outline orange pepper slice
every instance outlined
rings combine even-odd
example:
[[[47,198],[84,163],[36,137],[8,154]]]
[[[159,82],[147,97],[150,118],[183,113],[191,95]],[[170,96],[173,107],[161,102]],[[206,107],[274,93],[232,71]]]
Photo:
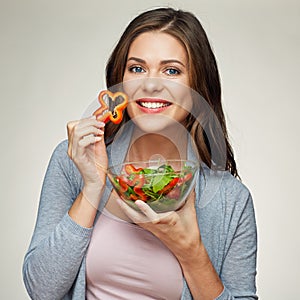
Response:
[[[93,113],[98,121],[102,121],[106,123],[111,120],[114,124],[118,124],[122,121],[123,115],[123,110],[127,107],[128,103],[128,98],[126,94],[121,92],[112,93],[112,92],[108,90],[104,90],[99,93],[98,100],[100,104],[100,108],[99,108]],[[116,105],[112,111],[110,111],[108,106],[104,100],[104,96],[108,96],[111,101],[115,101],[119,97],[123,100],[117,105]]]

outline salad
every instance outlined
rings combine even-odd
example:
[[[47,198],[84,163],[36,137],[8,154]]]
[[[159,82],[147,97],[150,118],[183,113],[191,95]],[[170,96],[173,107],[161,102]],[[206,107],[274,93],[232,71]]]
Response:
[[[188,194],[195,171],[194,167],[185,164],[180,171],[175,171],[172,166],[168,164],[164,164],[155,167],[137,168],[132,164],[125,164],[121,173],[121,175],[116,175],[111,178],[112,183],[120,197],[135,209],[137,208],[133,203],[137,200],[146,201],[153,210],[161,212],[168,210],[176,209],[176,205]]]

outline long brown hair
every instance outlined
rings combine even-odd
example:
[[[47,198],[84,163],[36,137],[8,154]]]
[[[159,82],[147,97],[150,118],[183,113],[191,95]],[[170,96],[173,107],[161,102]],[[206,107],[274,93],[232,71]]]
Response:
[[[221,90],[219,74],[215,57],[205,32],[199,21],[192,13],[171,8],[156,8],[142,13],[132,20],[125,30],[109,59],[106,68],[106,83],[108,88],[118,85],[122,82],[130,46],[136,37],[142,33],[150,31],[157,31],[167,33],[178,39],[184,46],[187,52],[189,64],[189,77],[190,87],[205,99],[205,103],[210,107],[210,111],[204,110],[201,101],[194,100],[193,114],[188,115],[186,126],[194,140],[200,157],[203,162],[210,167],[221,169],[229,170],[234,176],[238,176],[236,165],[232,148],[229,142],[224,114],[221,101]],[[123,121],[118,125],[110,123],[106,125],[105,135],[107,144],[111,143],[115,135],[122,125],[130,119],[128,115],[125,111]],[[196,115],[201,115],[202,111],[201,123]],[[218,122],[210,122],[215,118]]]

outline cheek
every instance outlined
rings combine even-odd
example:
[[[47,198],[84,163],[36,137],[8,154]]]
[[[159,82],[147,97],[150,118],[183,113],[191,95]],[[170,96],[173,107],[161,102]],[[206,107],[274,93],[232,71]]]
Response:
[[[129,80],[130,80],[130,73],[129,72],[125,70],[124,74],[123,75],[123,82]]]
[[[131,119],[133,118],[134,114],[134,107],[129,101],[127,108],[126,109],[128,114]]]
[[[127,75],[127,77],[124,76],[123,87],[123,91],[128,95],[130,99],[134,99],[133,95],[137,92],[141,85],[141,80],[137,80],[136,77],[134,81],[133,77],[130,81],[130,79]]]
[[[172,90],[172,95],[174,99],[174,101],[180,109],[182,109],[186,111],[191,112],[191,110],[193,106],[192,93],[190,88],[185,86],[178,86],[177,88]]]
[[[174,117],[173,115],[174,120],[175,120],[180,123],[183,123],[185,121],[189,114],[189,110],[183,109],[182,107],[178,107],[178,108],[175,112]]]

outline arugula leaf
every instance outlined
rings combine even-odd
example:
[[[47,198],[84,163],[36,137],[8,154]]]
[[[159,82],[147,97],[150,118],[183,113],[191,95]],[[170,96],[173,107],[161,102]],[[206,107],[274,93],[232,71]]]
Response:
[[[164,188],[173,178],[173,177],[168,174],[161,174],[163,175],[155,176],[152,183],[153,192],[154,190],[155,194],[157,192]]]
[[[153,174],[157,173],[157,169],[155,168],[145,168],[144,170],[143,168],[143,173],[148,175],[149,174]]]

